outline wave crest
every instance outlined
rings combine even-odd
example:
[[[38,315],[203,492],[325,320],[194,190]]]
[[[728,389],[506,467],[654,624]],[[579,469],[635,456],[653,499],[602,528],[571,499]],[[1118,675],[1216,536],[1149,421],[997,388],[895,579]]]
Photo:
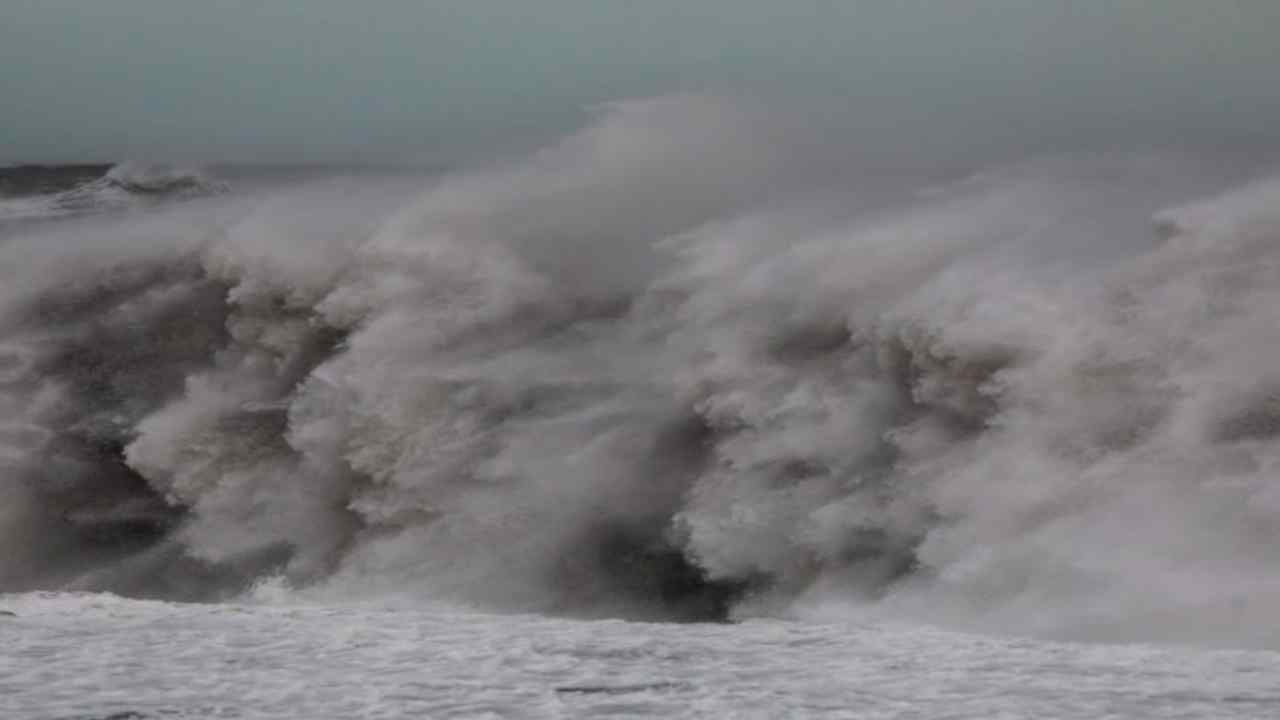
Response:
[[[0,196],[0,221],[31,221],[91,213],[153,206],[163,201],[187,199],[228,192],[229,186],[197,169],[125,162],[110,167],[103,173],[87,180],[81,179],[86,168],[69,168],[63,173],[60,168],[14,168],[0,171],[13,176],[3,185],[7,192]],[[73,186],[51,192],[26,192],[28,187],[44,190],[50,185],[56,188],[62,176],[77,181]],[[35,174],[36,178],[23,182],[23,176]]]

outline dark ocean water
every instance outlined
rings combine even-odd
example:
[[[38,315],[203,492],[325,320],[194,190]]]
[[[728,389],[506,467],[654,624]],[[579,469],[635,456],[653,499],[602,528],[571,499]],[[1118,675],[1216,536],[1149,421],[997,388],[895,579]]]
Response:
[[[0,197],[8,198],[52,194],[70,190],[84,183],[103,177],[111,169],[111,165],[66,165],[52,166],[30,165],[15,165],[13,166],[0,166]]]

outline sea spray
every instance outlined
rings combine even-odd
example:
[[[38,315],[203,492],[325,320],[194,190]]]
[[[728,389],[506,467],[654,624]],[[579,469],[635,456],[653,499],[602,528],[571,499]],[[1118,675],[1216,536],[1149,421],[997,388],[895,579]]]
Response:
[[[0,245],[0,466],[4,476],[0,581],[5,589],[69,587],[184,599],[223,599],[258,585],[328,600],[380,597],[465,602],[492,609],[672,619],[736,618],[756,613],[867,612],[1048,635],[1280,642],[1268,628],[1280,587],[1269,552],[1280,539],[1277,451],[1278,192],[1255,165],[1147,152],[1051,158],[951,177],[891,178],[814,170],[814,141],[736,104],[699,95],[610,105],[580,133],[524,159],[412,181],[335,176],[166,204],[135,214],[110,214],[25,227]]]

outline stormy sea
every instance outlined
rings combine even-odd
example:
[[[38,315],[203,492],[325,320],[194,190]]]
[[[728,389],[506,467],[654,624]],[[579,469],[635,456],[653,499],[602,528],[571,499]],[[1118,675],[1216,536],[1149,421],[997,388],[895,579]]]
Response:
[[[581,127],[536,148],[468,166],[12,165],[0,171],[0,716],[14,719],[457,717],[1274,717],[1280,710],[1280,157],[1228,148],[1049,153],[986,164],[876,164],[755,105],[712,95],[676,94],[596,106]]]

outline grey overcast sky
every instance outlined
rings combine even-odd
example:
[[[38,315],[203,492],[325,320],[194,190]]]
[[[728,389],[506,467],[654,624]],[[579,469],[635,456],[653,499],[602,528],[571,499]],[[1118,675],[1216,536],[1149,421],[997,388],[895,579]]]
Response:
[[[927,141],[1052,148],[1112,142],[1274,142],[1280,135],[1280,0],[368,0],[0,0],[0,161],[110,160],[124,158],[284,162],[429,158],[514,143],[572,125],[585,105],[606,100],[690,90],[746,94],[800,107],[808,104],[871,142],[911,144]]]

